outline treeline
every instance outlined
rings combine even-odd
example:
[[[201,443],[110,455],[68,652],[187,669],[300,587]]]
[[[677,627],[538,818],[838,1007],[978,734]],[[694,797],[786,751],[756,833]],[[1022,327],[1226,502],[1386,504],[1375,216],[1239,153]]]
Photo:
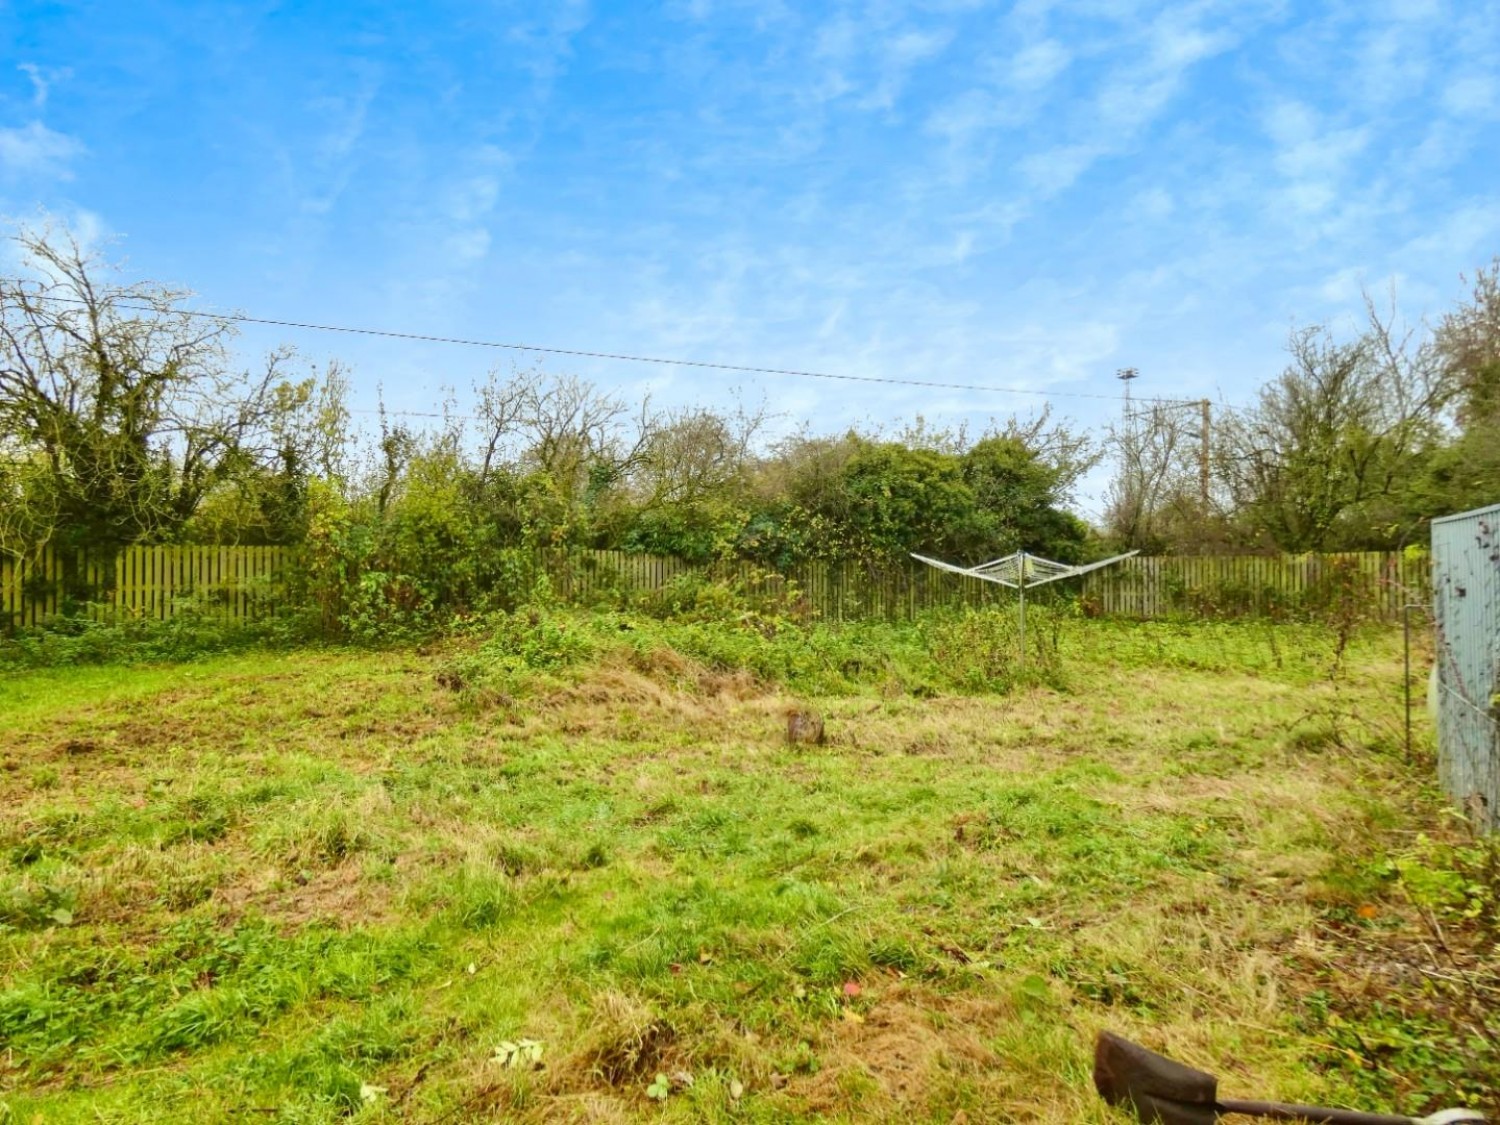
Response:
[[[437,425],[411,426],[395,414],[355,426],[343,369],[310,369],[285,350],[248,372],[231,362],[231,323],[186,312],[182,291],[123,283],[64,234],[23,231],[17,238],[28,268],[0,281],[0,551],[84,548],[96,556],[132,543],[300,544],[331,601],[387,602],[402,613],[484,607],[521,552],[564,547],[614,548],[696,560],[747,560],[774,570],[817,559],[879,566],[910,551],[973,562],[1021,549],[1072,562],[1135,546],[1149,550],[1390,548],[1421,540],[1426,518],[1500,497],[1500,291],[1495,267],[1478,275],[1472,298],[1425,335],[1402,335],[1371,306],[1368,331],[1346,342],[1319,328],[1293,335],[1290,365],[1245,409],[1216,412],[1207,492],[1202,485],[1197,413],[1152,403],[1099,441],[1042,415],[997,422],[982,433],[932,428],[918,420],[900,432],[797,433],[771,441],[766,411],[754,407],[661,409],[627,402],[575,377],[522,370],[489,375],[464,413],[449,405]],[[1079,478],[1106,456],[1118,467],[1104,526],[1093,529],[1069,510]]]
[[[1208,434],[1208,486],[1205,496],[1203,435],[1198,411],[1173,404],[1146,404],[1108,437],[1119,467],[1109,493],[1104,532],[1115,543],[1155,553],[1212,553],[1237,550],[1318,551],[1380,550],[1425,544],[1431,518],[1500,501],[1500,264],[1500,257],[1474,277],[1470,296],[1428,328],[1404,328],[1395,309],[1383,310],[1366,297],[1363,329],[1345,339],[1323,325],[1294,330],[1288,342],[1289,364],[1244,407],[1221,412]]]

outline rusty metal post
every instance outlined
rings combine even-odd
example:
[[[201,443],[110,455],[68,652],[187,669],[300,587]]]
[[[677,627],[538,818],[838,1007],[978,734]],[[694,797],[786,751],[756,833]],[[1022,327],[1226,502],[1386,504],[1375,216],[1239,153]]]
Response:
[[[1403,680],[1405,713],[1404,717],[1405,729],[1405,759],[1409,765],[1412,760],[1411,680],[1411,663],[1410,644],[1411,640],[1410,619],[1411,604],[1403,604]]]

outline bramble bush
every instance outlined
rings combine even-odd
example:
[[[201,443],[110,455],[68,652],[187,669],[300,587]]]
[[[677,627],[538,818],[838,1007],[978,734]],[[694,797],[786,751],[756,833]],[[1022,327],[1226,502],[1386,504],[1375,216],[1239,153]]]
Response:
[[[164,620],[105,615],[105,607],[81,606],[77,615],[52,617],[41,627],[21,630],[0,642],[0,668],[31,668],[126,663],[176,662],[220,654],[254,646],[280,647],[309,643],[316,638],[304,619],[296,617],[269,618],[258,621],[227,621],[215,615],[212,608],[188,604]]]
[[[1036,605],[1027,607],[1024,660],[1019,612],[1008,609],[967,609],[957,613],[935,615],[926,623],[925,636],[934,661],[957,686],[968,691],[1007,691],[1018,686],[1043,685],[1059,689],[1066,687],[1059,641],[1065,612],[1052,606]]]

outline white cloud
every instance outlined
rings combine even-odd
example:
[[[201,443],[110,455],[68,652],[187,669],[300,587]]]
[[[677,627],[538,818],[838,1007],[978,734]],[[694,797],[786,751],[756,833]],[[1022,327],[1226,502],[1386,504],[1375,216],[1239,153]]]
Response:
[[[1153,187],[1135,195],[1128,205],[1128,212],[1133,216],[1150,219],[1161,219],[1170,216],[1175,208],[1175,202],[1171,193],[1160,187]]]
[[[380,87],[379,77],[372,70],[366,69],[355,78],[350,91],[316,97],[308,101],[307,108],[324,122],[324,128],[313,136],[301,169],[293,153],[284,151],[280,154],[290,175],[303,181],[299,202],[301,213],[312,215],[325,215],[331,212],[349,185],[360,157],[360,143],[365,134],[371,105]]]
[[[1500,86],[1493,75],[1486,73],[1470,73],[1453,78],[1444,88],[1441,96],[1442,106],[1452,114],[1465,117],[1493,117],[1500,106]]]
[[[72,238],[86,255],[100,251],[115,237],[100,214],[85,208],[73,208],[63,211],[44,208],[38,208],[29,218],[13,217],[5,221],[5,227],[21,226],[40,232],[61,232]],[[14,269],[23,268],[27,265],[24,253],[11,239],[0,239],[0,267]]]
[[[29,76],[33,89],[33,104],[36,109],[40,110],[45,108],[52,84],[71,78],[73,72],[68,68],[59,68],[45,67],[32,63],[22,63],[16,68]]]
[[[1100,118],[1110,131],[1122,129],[1131,132],[1144,128],[1156,119],[1181,89],[1190,70],[1198,64],[1229,49],[1236,38],[1225,30],[1210,32],[1184,20],[1180,14],[1170,13],[1153,24],[1147,38],[1147,58],[1143,65],[1122,67],[1106,81],[1097,101]]]
[[[1433,257],[1441,261],[1463,263],[1466,269],[1473,263],[1480,262],[1493,253],[1496,240],[1500,235],[1500,203],[1486,201],[1470,203],[1454,209],[1431,231],[1410,241],[1402,249],[1400,257],[1419,260]]]
[[[522,46],[525,53],[524,64],[537,80],[536,95],[541,102],[550,98],[553,83],[564,72],[573,52],[572,39],[589,24],[590,14],[588,0],[560,0],[553,4],[537,6],[538,15],[530,21],[513,26],[507,32],[511,41]]]
[[[440,229],[449,228],[441,240],[449,265],[456,263],[466,269],[488,257],[492,242],[491,233],[486,224],[499,200],[504,176],[511,171],[513,162],[508,154],[494,145],[484,144],[475,149],[460,163],[469,165],[468,171],[455,179],[437,196],[436,219]]]
[[[1360,266],[1351,266],[1339,270],[1328,276],[1318,288],[1318,292],[1324,301],[1333,305],[1351,305],[1362,299],[1362,295],[1366,290],[1366,270]]]
[[[493,208],[498,198],[500,185],[498,177],[491,175],[475,175],[462,180],[453,188],[448,210],[449,217],[457,222],[471,222],[488,214]]]
[[[1061,146],[1024,157],[1018,165],[1031,186],[1044,197],[1054,195],[1070,187],[1106,150],[1101,146],[1096,144],[1077,144]]]
[[[1072,60],[1072,53],[1056,39],[1045,39],[1022,48],[1010,59],[1007,69],[1007,79],[1012,86],[1027,91],[1035,91],[1049,85],[1068,67]]]
[[[922,31],[909,29],[886,36],[878,36],[876,40],[880,45],[872,65],[875,73],[872,91],[860,100],[861,109],[893,109],[904,90],[914,69],[939,57],[954,39],[951,31]]]
[[[1420,32],[1406,26],[1386,26],[1373,31],[1366,37],[1355,65],[1355,79],[1365,101],[1375,105],[1383,105],[1402,99],[1409,99],[1425,85],[1432,62],[1429,44]]]
[[[1452,120],[1440,119],[1433,122],[1425,132],[1419,144],[1411,151],[1408,162],[1408,170],[1426,174],[1447,169],[1464,157],[1473,147],[1474,139],[1468,131],[1457,126]]]
[[[971,89],[931,113],[927,119],[925,128],[929,133],[943,138],[955,146],[965,147],[985,132],[1002,123],[1005,119],[1003,106],[999,99],[986,91]]]
[[[1370,127],[1329,128],[1315,111],[1301,102],[1283,99],[1272,106],[1265,118],[1265,130],[1275,145],[1274,166],[1286,181],[1282,196],[1297,210],[1310,213],[1324,210],[1341,196],[1344,183],[1350,179],[1358,158],[1370,143],[1372,132]]]
[[[379,88],[379,81],[372,73],[366,73],[361,76],[352,92],[319,97],[312,100],[308,108],[326,120],[327,126],[318,140],[318,157],[329,164],[341,162],[352,154],[365,131],[369,108]]]
[[[478,261],[487,256],[491,243],[491,236],[488,230],[481,227],[476,227],[459,231],[449,236],[445,243],[445,248],[451,256],[466,264]]]
[[[884,46],[884,53],[887,59],[896,64],[908,66],[931,59],[942,53],[953,40],[953,33],[949,31],[926,31],[908,30],[893,37]]]
[[[1243,29],[1204,26],[1208,5],[1169,10],[1148,21],[1132,0],[1122,0],[1106,13],[1118,26],[1112,37],[1076,37],[1066,45],[1044,34],[1048,7],[1040,4],[1012,14],[1012,24],[1019,24],[1024,45],[998,63],[994,88],[971,88],[929,115],[925,128],[949,142],[949,175],[961,181],[987,169],[994,158],[1000,133],[1045,125],[1043,148],[1009,156],[1009,164],[1021,173],[1027,200],[1046,200],[1067,190],[1097,161],[1137,150],[1148,131],[1182,94],[1195,67],[1231,49],[1243,35]],[[1071,85],[1092,81],[1092,92],[1075,91],[1070,103],[1043,118],[1053,86],[1077,60],[1082,60]]]
[[[0,127],[0,173],[12,177],[30,176],[65,180],[72,178],[70,163],[84,151],[83,145],[73,137],[50,129],[38,120],[21,127]]]
[[[102,216],[96,212],[85,208],[76,208],[64,217],[64,222],[81,247],[86,251],[99,249],[114,236]]]
[[[915,69],[941,56],[955,38],[952,29],[919,27],[909,22],[903,12],[879,8],[854,16],[844,12],[820,25],[810,37],[809,59],[802,76],[795,80],[791,89],[796,100],[821,105],[845,98],[861,110],[891,110],[897,105]]]
[[[1380,6],[1381,14],[1393,21],[1408,23],[1429,22],[1444,16],[1444,6],[1441,0],[1390,0]]]

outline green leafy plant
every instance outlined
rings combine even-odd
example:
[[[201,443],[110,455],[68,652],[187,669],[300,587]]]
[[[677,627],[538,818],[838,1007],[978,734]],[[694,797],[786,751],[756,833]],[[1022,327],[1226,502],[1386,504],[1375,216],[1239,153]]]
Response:
[[[515,1070],[531,1070],[540,1069],[543,1064],[544,1045],[541,1041],[526,1038],[515,1041],[502,1041],[496,1046],[493,1057],[495,1061],[505,1068]]]

